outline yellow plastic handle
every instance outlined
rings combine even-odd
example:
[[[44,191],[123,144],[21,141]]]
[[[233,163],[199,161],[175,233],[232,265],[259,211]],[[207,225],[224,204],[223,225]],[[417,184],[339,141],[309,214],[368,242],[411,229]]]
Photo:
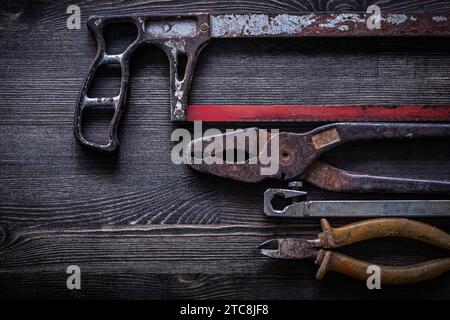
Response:
[[[380,283],[387,285],[401,285],[417,283],[435,278],[450,270],[450,258],[443,258],[409,266],[401,266],[397,267],[387,266],[378,266],[380,269]],[[345,275],[354,278],[365,281],[369,278],[368,268],[371,264],[336,252],[320,250],[319,254],[314,264],[321,265],[315,277],[319,280],[323,279],[327,271],[331,270]]]
[[[337,228],[332,228],[326,219],[321,219],[321,224],[323,231],[319,235],[323,248],[336,248],[362,241],[376,238],[395,237],[407,238],[417,240],[443,249],[450,250],[450,235],[439,229],[430,225],[416,221],[402,218],[382,218],[366,220],[347,225]]]

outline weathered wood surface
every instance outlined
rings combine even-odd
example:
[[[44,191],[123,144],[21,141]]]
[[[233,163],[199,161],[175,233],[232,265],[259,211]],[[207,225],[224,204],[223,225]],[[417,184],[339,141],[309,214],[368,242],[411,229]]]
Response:
[[[276,235],[312,237],[320,231],[317,220],[291,221],[266,219],[262,214],[262,193],[266,187],[280,184],[246,185],[202,175],[170,162],[171,134],[176,127],[169,120],[168,64],[165,56],[152,48],[142,49],[132,61],[131,87],[127,112],[122,124],[120,152],[114,156],[101,155],[81,149],[73,137],[73,112],[77,94],[96,50],[94,42],[85,26],[86,19],[93,14],[144,14],[148,12],[182,13],[195,11],[220,12],[364,11],[372,1],[171,1],[167,2],[151,1],[80,1],[82,30],[67,30],[65,9],[74,1],[41,1],[27,3],[4,1],[0,15],[1,74],[0,91],[0,227],[5,230],[4,240],[0,242],[0,297],[139,298],[406,298],[450,298],[450,275],[419,285],[397,288],[384,288],[379,292],[368,291],[364,284],[331,273],[320,283],[314,279],[316,267],[310,262],[279,262],[259,256],[255,249],[258,243]],[[192,103],[250,104],[387,103],[448,103],[450,99],[450,41],[437,40],[304,39],[300,40],[246,40],[214,41],[202,53],[190,97]],[[326,156],[329,161],[343,168],[380,174],[450,179],[450,149],[447,141],[434,140],[406,143],[384,142],[360,144],[340,148]],[[409,241],[378,240],[344,250],[357,257],[384,264],[409,264],[443,256],[445,252]],[[378,1],[381,8],[389,12],[450,10],[449,1]],[[79,264],[83,273],[83,290],[76,292],[66,290],[67,264]],[[361,198],[357,195],[339,195],[305,186],[312,199]],[[105,72],[95,92],[100,93],[113,89],[113,74]],[[282,129],[302,132],[318,125],[311,123],[276,126]],[[450,219],[423,220],[450,232]],[[93,134],[99,130],[99,117],[85,130]],[[365,198],[397,198],[392,195],[372,195]],[[331,222],[337,225],[353,220],[339,219]]]

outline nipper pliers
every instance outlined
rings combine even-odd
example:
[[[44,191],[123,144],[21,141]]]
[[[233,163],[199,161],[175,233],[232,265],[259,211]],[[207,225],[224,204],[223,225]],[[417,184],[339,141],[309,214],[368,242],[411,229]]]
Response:
[[[259,182],[266,179],[296,180],[302,180],[321,188],[339,192],[382,192],[405,193],[450,193],[450,181],[442,181],[376,176],[345,171],[334,167],[319,160],[321,155],[333,148],[349,142],[369,140],[431,138],[450,138],[450,125],[446,124],[383,123],[338,123],[323,126],[309,132],[301,134],[285,132],[275,134],[265,133],[267,138],[263,146],[259,145],[258,152],[262,150],[270,150],[275,137],[278,137],[279,164],[277,172],[269,174],[263,174],[261,168],[265,166],[258,161],[252,161],[254,157],[247,159],[242,163],[221,163],[189,162],[192,168],[198,171],[243,182]],[[189,150],[205,150],[216,139],[222,139],[224,147],[229,139],[239,139],[248,136],[250,129],[260,134],[265,130],[252,128],[190,141]],[[243,152],[259,158],[260,153],[254,155],[248,148],[250,143],[245,143],[245,150],[237,150],[233,152]],[[190,153],[187,157],[193,157]]]
[[[274,239],[262,243],[259,247],[260,253],[271,258],[288,259],[299,259],[312,258],[319,267],[316,277],[320,281],[329,270],[341,273],[350,277],[366,281],[369,276],[368,268],[371,264],[367,262],[361,261],[337,252],[325,250],[342,247],[358,242],[375,238],[392,237],[410,238],[445,249],[450,251],[450,235],[439,229],[424,223],[406,219],[394,218],[383,218],[362,221],[337,228],[332,228],[326,219],[321,220],[322,231],[315,240],[307,240],[294,238]],[[385,266],[379,266],[381,284],[398,285],[415,283],[435,278],[450,270],[450,257],[433,260],[419,264],[399,267]]]

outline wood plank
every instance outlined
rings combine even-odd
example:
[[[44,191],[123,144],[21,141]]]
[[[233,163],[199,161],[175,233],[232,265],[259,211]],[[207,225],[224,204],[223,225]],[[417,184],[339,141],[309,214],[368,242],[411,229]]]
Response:
[[[213,42],[203,52],[195,75],[190,100],[192,104],[404,104],[444,104],[449,102],[449,42],[437,40],[394,40],[312,39],[292,40],[228,40]],[[63,56],[53,48],[42,47],[39,41],[47,32],[36,34],[36,38],[23,34],[29,44],[22,54],[24,59],[35,61],[32,66],[14,60],[17,40],[7,40],[3,43],[5,48],[0,61],[8,66],[3,77],[13,78],[0,84],[2,102],[0,106],[3,113],[1,123],[37,125],[72,123],[73,111],[78,92],[95,51],[95,45],[87,43],[89,35],[87,33],[81,37],[80,32],[72,34],[69,51],[76,52],[75,56]],[[169,125],[169,90],[167,58],[160,52],[147,48],[136,54],[132,63],[130,93],[125,125],[144,125],[156,127]],[[110,75],[100,79],[105,87],[96,94],[110,95],[112,84],[117,80]],[[12,39],[17,34],[8,34],[4,39]],[[67,37],[66,33],[60,32],[59,38]],[[66,68],[73,64],[77,68]],[[36,72],[30,79],[30,72]]]
[[[169,156],[171,145],[164,141],[164,134],[160,133],[158,139],[146,140],[144,131],[130,130],[122,135],[124,146],[116,158],[87,152],[77,153],[79,148],[71,135],[61,135],[59,128],[36,127],[33,131],[26,127],[3,128],[0,142],[3,152],[0,170],[2,176],[0,210],[0,224],[17,224],[30,227],[55,225],[99,226],[104,224],[157,223],[233,223],[260,222],[266,220],[262,213],[262,200],[264,189],[271,187],[287,187],[284,183],[269,181],[255,186],[221,179],[219,185],[216,178],[195,172],[183,165],[171,165]],[[344,169],[374,174],[423,178],[450,179],[448,141],[420,141],[405,143],[380,142],[367,145],[363,143],[338,149],[326,157],[333,164]],[[310,199],[358,199],[362,196],[330,193],[306,185],[305,190],[309,192]],[[367,199],[417,199],[417,196],[363,195]],[[19,145],[13,144],[18,138],[28,143]],[[443,198],[443,196],[431,197],[420,195],[421,199]]]
[[[449,274],[415,288],[429,288],[421,291],[384,287],[382,295],[368,291],[365,284],[331,273],[320,283],[314,279],[315,267],[312,261],[285,261],[269,259],[258,254],[255,248],[260,242],[273,237],[290,236],[312,237],[319,230],[298,225],[223,225],[207,226],[191,225],[118,227],[87,230],[72,229],[58,230],[8,231],[0,249],[0,291],[4,288],[9,289],[6,297],[13,297],[23,293],[25,297],[35,295],[38,286],[43,297],[51,297],[56,294],[70,298],[78,297],[189,298],[289,298],[326,299],[333,298],[337,291],[349,297],[379,298],[383,297],[416,298],[448,297]],[[390,265],[411,264],[446,255],[443,251],[418,243],[413,247],[410,240],[396,240],[398,254],[388,258]],[[354,245],[343,252],[378,263],[393,251],[384,239]],[[69,292],[65,287],[66,267],[73,264],[78,265],[82,271],[82,290],[76,293]]]
[[[322,283],[313,279],[316,268],[310,261],[287,263],[262,257],[255,251],[256,245],[272,236],[285,235],[312,237],[319,231],[318,220],[293,221],[269,220],[262,215],[262,192],[269,186],[284,186],[279,182],[251,186],[206,176],[170,163],[171,133],[176,127],[169,120],[169,90],[167,58],[160,52],[147,48],[137,53],[132,62],[131,92],[121,132],[122,149],[113,157],[89,152],[80,148],[73,137],[73,111],[78,91],[96,50],[95,43],[86,27],[86,19],[92,14],[127,14],[159,12],[180,14],[190,12],[229,12],[364,11],[371,1],[255,1],[126,1],[78,1],[82,15],[82,30],[66,29],[66,7],[74,1],[41,0],[34,2],[5,1],[0,19],[1,72],[0,97],[0,226],[7,230],[5,242],[0,243],[0,295],[8,297],[229,298],[294,298],[298,299],[337,298],[449,298],[449,275],[422,285],[404,288],[384,288],[379,292],[370,292],[361,283],[330,273]],[[229,104],[326,103],[406,103],[445,104],[450,100],[449,42],[424,40],[311,40],[213,41],[201,55],[190,98],[191,103]],[[450,151],[446,140],[405,144],[359,144],[338,149],[327,155],[327,160],[345,169],[392,175],[445,178],[450,177]],[[345,249],[346,253],[378,263],[408,264],[443,256],[441,251],[407,241],[379,240]],[[378,4],[388,12],[417,11],[436,12],[450,10],[450,1],[425,1],[389,0]],[[85,286],[81,292],[69,292],[65,287],[65,266],[78,262],[84,271]],[[312,199],[359,199],[359,195],[335,194],[305,186]],[[302,132],[317,127],[317,123],[285,124],[281,129]],[[109,92],[115,79],[107,73],[99,79],[103,84],[98,92]],[[424,220],[449,231],[450,219]],[[94,121],[86,130],[97,133],[101,126]],[[353,219],[338,219],[331,221],[338,226]],[[397,198],[391,195],[374,195],[367,198]],[[269,129],[275,125],[260,124]],[[190,130],[192,125],[181,125]]]
[[[401,287],[389,287],[385,286],[380,290],[369,291],[363,283],[340,275],[331,273],[323,280],[319,282],[314,277],[315,267],[311,265],[300,266],[304,273],[296,274],[254,274],[240,273],[228,275],[184,274],[159,274],[130,272],[126,273],[104,273],[100,274],[82,273],[82,278],[81,290],[67,290],[66,285],[67,275],[65,271],[42,273],[0,274],[0,290],[3,299],[32,299],[36,297],[43,299],[190,299],[210,299],[231,300],[235,299],[256,300],[295,300],[300,299],[335,300],[338,294],[340,298],[363,300],[383,299],[412,300],[443,299],[449,298],[447,289],[450,284],[450,277],[445,276],[420,285],[410,285],[406,291]]]
[[[246,273],[271,272],[283,270],[288,273],[302,272],[296,267],[299,262],[270,259],[261,255],[256,249],[259,244],[269,239],[281,237],[298,237],[314,239],[320,231],[319,223],[312,225],[294,224],[267,224],[228,225],[219,224],[211,225],[139,225],[123,227],[112,226],[99,229],[64,229],[4,230],[0,253],[0,272],[6,273],[29,272],[45,272],[58,270],[72,263],[78,264],[87,271],[92,273],[107,272],[121,272],[128,271],[172,274],[181,273],[230,274],[242,272]],[[412,240],[396,239],[378,239],[353,245],[342,250],[348,253],[374,262],[387,261],[392,265],[418,263],[446,255],[445,251]],[[386,257],[387,253],[392,252],[392,247],[385,244],[395,242],[399,251],[397,255]]]

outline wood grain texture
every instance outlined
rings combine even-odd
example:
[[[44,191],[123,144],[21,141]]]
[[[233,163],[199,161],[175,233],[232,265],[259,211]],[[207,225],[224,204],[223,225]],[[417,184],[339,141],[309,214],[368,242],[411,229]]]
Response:
[[[261,242],[272,237],[293,236],[306,237],[317,231],[297,225],[245,225],[180,225],[164,226],[156,225],[94,229],[79,229],[22,231],[11,233],[7,232],[0,255],[0,289],[10,286],[14,289],[5,293],[13,297],[22,292],[27,296],[32,296],[39,286],[46,296],[62,293],[62,297],[81,297],[100,298],[106,296],[112,297],[159,298],[285,298],[333,298],[337,292],[343,294],[349,289],[348,297],[364,296],[370,298],[392,297],[401,298],[407,296],[401,289],[385,287],[382,294],[375,294],[367,290],[365,284],[331,273],[321,283],[313,278],[317,267],[310,261],[287,261],[273,260],[259,255],[254,248]],[[412,264],[443,256],[446,252],[422,244],[399,240],[395,246],[403,255],[390,257],[389,265]],[[358,252],[375,263],[380,263],[391,251],[385,240],[377,240],[370,245],[363,242],[347,249],[346,253],[354,255]],[[82,270],[83,283],[87,288],[75,294],[64,289],[65,269],[72,264],[77,264]],[[442,294],[449,283],[449,274],[437,280],[421,285],[425,288],[434,287],[431,295],[418,292],[414,298],[432,298],[436,294]],[[373,251],[373,244],[381,249]],[[20,272],[16,271],[20,264]]]
[[[0,246],[0,290],[5,293],[5,297],[31,297],[39,292],[41,297],[78,298],[100,298],[104,297],[119,298],[271,298],[282,299],[287,297],[302,299],[333,299],[337,293],[348,298],[416,298],[436,298],[445,295],[450,275],[446,275],[437,280],[407,288],[418,292],[411,296],[411,291],[397,288],[383,287],[383,294],[367,291],[365,284],[331,273],[320,283],[314,279],[316,268],[311,261],[287,261],[273,260],[259,255],[255,249],[258,244],[270,238],[287,236],[312,237],[319,232],[318,225],[310,227],[298,222],[289,224],[243,225],[141,225],[126,227],[105,227],[101,229],[49,229],[6,231]],[[417,263],[444,256],[446,252],[420,243],[407,240],[391,240],[382,239],[355,245],[341,250],[353,256],[362,257],[374,263],[388,263],[393,266]],[[65,289],[66,267],[75,263],[81,268],[83,289],[75,294]],[[393,248],[401,254],[393,254]]]
[[[320,284],[314,279],[315,267],[311,262],[285,263],[264,258],[255,251],[256,245],[272,236],[285,234],[312,237],[319,232],[318,220],[269,220],[262,215],[262,195],[265,188],[284,185],[279,183],[248,185],[202,175],[171,163],[170,152],[175,143],[169,140],[175,127],[169,120],[169,86],[167,57],[152,47],[141,49],[132,60],[130,96],[120,135],[121,150],[112,157],[80,149],[73,136],[73,113],[78,91],[96,50],[95,44],[84,23],[93,14],[124,14],[210,12],[363,11],[374,2],[388,12],[450,10],[450,1],[306,1],[87,1],[78,1],[82,15],[82,30],[67,30],[66,25],[66,7],[74,1],[37,0],[26,2],[4,1],[0,15],[0,114],[0,226],[6,230],[5,240],[0,243],[0,297],[133,298],[294,298],[298,299],[335,298],[450,298],[449,276],[414,287],[386,289],[379,293],[370,292],[360,283],[332,273]],[[450,102],[450,42],[432,40],[305,39],[301,40],[245,40],[213,41],[201,54],[189,102],[197,104],[257,104],[408,103],[441,104]],[[450,149],[447,141],[434,140],[405,143],[385,142],[345,146],[326,155],[327,161],[341,168],[378,174],[450,179]],[[381,240],[345,249],[346,253],[378,263],[408,264],[442,256],[442,252],[413,242]],[[66,266],[75,263],[83,267],[83,290],[76,293],[65,290]],[[360,195],[334,194],[305,185],[311,199],[359,199]],[[262,123],[261,127],[303,132],[320,125],[316,123],[277,125]],[[115,79],[113,72],[105,72],[98,80],[97,94],[112,92]],[[447,231],[450,231],[450,219],[425,220]],[[85,129],[95,136],[100,129],[99,115]],[[400,198],[394,195],[367,195],[367,199]],[[338,226],[355,219],[334,219],[331,224]],[[120,39],[126,33],[119,30],[117,46],[124,44]],[[245,127],[244,123],[220,128]],[[192,130],[192,125],[180,126]]]
[[[370,291],[359,282],[333,273],[327,274],[327,278],[320,282],[314,279],[315,268],[310,265],[301,264],[297,267],[305,272],[300,274],[273,273],[267,274],[247,274],[243,273],[232,275],[178,274],[154,274],[146,272],[142,273],[107,273],[82,275],[83,286],[81,291],[70,291],[65,288],[66,275],[64,269],[58,272],[11,274],[0,285],[0,290],[5,293],[2,297],[10,299],[39,297],[43,299],[103,299],[107,297],[111,299],[255,299],[273,299],[282,300],[305,299],[309,300],[316,299],[328,300],[333,299],[338,295],[343,299],[418,299],[439,299],[446,294],[450,281],[448,277],[434,280],[421,285],[412,285],[407,288],[415,293],[414,295],[400,287],[385,287],[381,290]]]

